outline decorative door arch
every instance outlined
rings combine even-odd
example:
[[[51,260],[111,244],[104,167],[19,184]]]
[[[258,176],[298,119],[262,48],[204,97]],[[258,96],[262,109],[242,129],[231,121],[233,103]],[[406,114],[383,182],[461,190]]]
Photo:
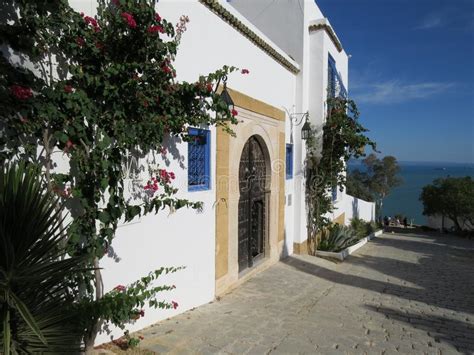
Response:
[[[239,272],[254,265],[254,263],[265,256],[267,240],[267,222],[269,206],[269,191],[268,187],[269,173],[268,151],[262,139],[255,135],[250,137],[243,148],[239,166],[239,191],[240,193],[238,211],[238,254]]]

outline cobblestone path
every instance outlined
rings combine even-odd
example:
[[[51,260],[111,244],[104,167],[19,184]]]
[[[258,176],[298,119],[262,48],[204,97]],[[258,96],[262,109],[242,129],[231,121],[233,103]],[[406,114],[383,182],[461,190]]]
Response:
[[[140,332],[145,338],[141,347],[161,353],[284,354],[474,354],[474,242],[455,237],[385,234],[373,240],[344,262],[338,264],[325,260],[308,256],[292,256],[261,273],[231,293],[214,302],[152,326]]]

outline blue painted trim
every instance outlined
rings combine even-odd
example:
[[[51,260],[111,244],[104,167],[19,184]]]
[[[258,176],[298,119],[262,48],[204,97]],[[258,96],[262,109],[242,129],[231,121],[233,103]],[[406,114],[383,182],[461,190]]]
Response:
[[[292,179],[293,177],[293,144],[286,144],[286,179]]]
[[[328,92],[328,95],[333,99],[336,95],[336,80],[337,72],[336,63],[333,57],[328,53],[328,88],[330,88],[330,92]]]
[[[211,189],[211,171],[210,167],[211,161],[210,163],[211,157],[211,137],[210,130],[194,128],[189,128],[187,133],[191,136],[196,136],[204,134],[206,141],[205,145],[204,164],[204,183],[200,185],[189,185],[189,171],[188,174],[188,191],[202,191]],[[189,158],[189,152],[188,154],[188,160]],[[187,146],[189,147],[190,142]]]
[[[338,96],[340,97],[347,98],[348,94],[341,77],[340,76],[338,71],[337,70],[336,63],[333,57],[328,53],[328,73],[330,67],[331,71],[331,77],[328,77],[328,88],[330,84],[331,86],[331,91],[330,93],[332,98],[336,97],[336,87],[338,83],[339,85],[339,91]],[[329,82],[330,80],[331,84]]]

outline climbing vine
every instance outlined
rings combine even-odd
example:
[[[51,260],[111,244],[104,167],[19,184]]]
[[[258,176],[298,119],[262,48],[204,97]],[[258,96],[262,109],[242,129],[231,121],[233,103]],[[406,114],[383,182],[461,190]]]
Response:
[[[321,230],[330,224],[328,215],[333,209],[333,203],[330,190],[338,188],[344,189],[346,164],[351,157],[357,158],[364,155],[364,149],[367,145],[376,148],[375,143],[363,134],[368,131],[359,123],[359,112],[353,100],[337,97],[327,99],[327,112],[326,121],[322,127],[312,127],[312,133],[306,143],[305,177],[306,185],[307,221],[308,246],[311,253],[315,252]]]
[[[2,12],[8,20],[0,28],[0,40],[5,49],[0,57],[0,161],[22,160],[42,167],[48,190],[58,193],[73,219],[67,230],[69,255],[89,255],[89,265],[96,268],[81,288],[84,298],[90,301],[103,299],[104,294],[98,261],[110,251],[118,223],[167,208],[173,211],[183,207],[202,208],[201,203],[175,197],[178,191],[173,185],[174,173],[156,163],[148,168],[149,175],[140,194],[131,198],[127,195],[123,165],[130,155],[143,158],[155,154],[165,156],[164,140],[170,136],[186,141],[188,126],[215,125],[222,126],[230,133],[229,124],[237,123],[235,110],[230,110],[216,91],[222,79],[237,68],[226,66],[193,82],[178,82],[173,64],[180,41],[189,19],[184,15],[175,26],[155,12],[155,2],[144,0],[98,0],[97,16],[91,17],[73,10],[66,0],[48,1],[8,0],[2,6]],[[84,342],[90,347],[100,324],[100,317],[93,317],[88,327],[89,338]],[[107,295],[102,304],[112,298],[124,297],[122,291]],[[107,317],[119,323],[126,320],[108,313]],[[124,314],[133,313],[137,302],[127,302],[131,306]],[[57,166],[57,160],[66,161],[65,166]]]

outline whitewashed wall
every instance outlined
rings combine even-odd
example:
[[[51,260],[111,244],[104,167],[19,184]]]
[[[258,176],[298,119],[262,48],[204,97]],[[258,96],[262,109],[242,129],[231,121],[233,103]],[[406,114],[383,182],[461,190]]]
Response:
[[[213,300],[215,288],[215,142],[215,130],[211,128],[211,189],[207,191],[187,192],[187,174],[186,167],[187,148],[185,144],[178,144],[176,148],[184,159],[182,168],[174,160],[169,168],[176,173],[176,186],[181,190],[177,196],[204,202],[204,211],[199,214],[192,210],[180,210],[169,217],[166,211],[158,215],[148,216],[134,223],[120,227],[113,245],[115,251],[122,260],[118,263],[109,258],[103,258],[102,263],[106,292],[119,284],[127,285],[150,271],[161,266],[185,266],[187,268],[162,280],[176,286],[176,290],[163,294],[164,299],[177,301],[179,305],[178,310],[153,310],[145,309],[146,316],[128,328],[132,330],[137,330],[160,320]],[[232,65],[250,70],[250,75],[233,74],[229,76],[228,85],[232,88],[258,99],[280,108],[293,106],[295,101],[295,76],[279,64],[204,6],[196,1],[187,1],[161,0],[156,8],[160,15],[173,23],[177,23],[181,15],[188,15],[190,19],[187,31],[183,36],[175,64],[178,80],[196,81],[200,75],[206,74],[225,65]],[[110,337],[101,333],[96,343],[107,341]],[[116,337],[121,335],[121,331],[114,328],[112,334]],[[89,14],[89,6],[76,8]],[[247,21],[234,10],[230,8],[243,21]]]
[[[335,207],[332,213],[332,218],[335,219],[343,213],[345,213],[345,224],[349,225],[352,218],[358,218],[362,219],[366,221],[375,221],[375,203],[365,201],[361,199],[356,198],[343,192],[338,191],[338,198],[335,203],[334,207]]]

